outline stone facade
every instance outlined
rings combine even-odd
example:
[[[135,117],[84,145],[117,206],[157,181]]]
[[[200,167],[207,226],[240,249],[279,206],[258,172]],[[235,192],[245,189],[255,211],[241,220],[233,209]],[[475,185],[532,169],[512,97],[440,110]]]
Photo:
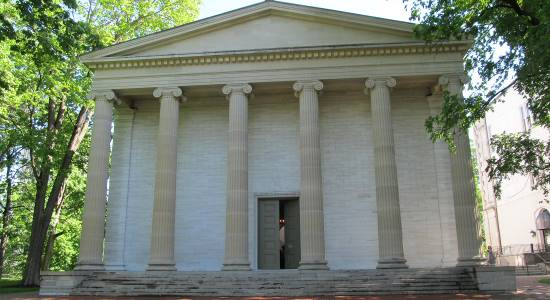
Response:
[[[375,268],[378,255],[376,202],[373,161],[372,135],[368,129],[371,123],[369,97],[357,90],[343,97],[334,92],[327,92],[320,97],[320,124],[325,214],[325,227],[327,260],[331,269]],[[225,229],[225,182],[226,178],[228,103],[219,97],[192,99],[181,105],[178,142],[178,149],[182,157],[178,159],[175,252],[179,270],[219,270],[223,261]],[[457,247],[453,216],[438,211],[452,211],[452,197],[438,197],[437,188],[433,183],[436,179],[433,147],[426,136],[423,123],[429,112],[422,89],[395,90],[392,101],[394,105],[392,109],[404,236],[404,247],[408,262],[413,267],[451,266],[456,262],[457,252],[445,252],[443,247]],[[125,267],[132,271],[144,270],[149,256],[149,236],[151,229],[151,212],[155,159],[155,139],[158,123],[158,102],[140,101],[134,103],[136,110],[120,109],[115,118],[115,134],[124,132],[123,138],[115,139],[112,168],[114,184],[109,198],[112,204],[107,224],[106,267],[117,265],[117,256],[123,253]],[[256,95],[250,103],[249,136],[249,253],[256,253],[256,197],[272,195],[299,195],[298,101],[289,91],[284,95]],[[251,265],[256,267],[256,257],[250,255]],[[425,228],[430,228],[432,234],[426,234]],[[128,205],[117,205],[128,201]],[[444,167],[450,170],[448,162]]]
[[[136,272],[215,271],[222,279],[238,272],[258,272],[258,200],[265,198],[299,198],[300,264],[295,274],[326,274],[329,278],[353,269],[387,269],[432,268],[424,274],[439,274],[433,268],[468,266],[445,271],[459,286],[462,276],[470,276],[479,262],[479,243],[474,224],[467,225],[475,216],[472,175],[469,171],[469,144],[459,143],[459,151],[453,157],[442,144],[432,144],[424,130],[424,119],[438,110],[444,90],[461,95],[462,57],[469,43],[455,41],[435,48],[413,38],[412,24],[271,1],[265,2],[86,54],[81,59],[95,71],[94,94],[101,117],[114,110],[114,137],[111,170],[105,168],[109,154],[104,142],[111,132],[105,117],[95,128],[88,182],[95,189],[87,194],[84,216],[82,251],[77,270],[116,270],[115,277]],[[101,210],[107,196],[103,192],[110,174],[104,258],[100,249],[104,220]],[[415,270],[403,270],[404,278],[415,278]],[[83,280],[83,286],[98,278],[93,276]]]

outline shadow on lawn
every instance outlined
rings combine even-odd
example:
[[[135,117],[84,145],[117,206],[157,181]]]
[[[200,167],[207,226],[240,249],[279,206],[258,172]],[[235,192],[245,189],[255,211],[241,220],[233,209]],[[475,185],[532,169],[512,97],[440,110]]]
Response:
[[[29,292],[38,291],[39,287],[25,287],[21,285],[21,280],[19,279],[1,279],[0,282],[0,294],[16,293],[25,292]]]

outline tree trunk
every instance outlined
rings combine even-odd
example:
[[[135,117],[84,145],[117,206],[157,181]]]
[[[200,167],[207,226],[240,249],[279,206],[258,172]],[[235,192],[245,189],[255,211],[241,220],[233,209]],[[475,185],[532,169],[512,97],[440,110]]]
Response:
[[[13,163],[13,156],[10,149],[8,149],[6,159],[7,157],[6,176],[6,201],[3,212],[2,217],[2,231],[0,237],[0,280],[4,273],[4,267],[5,255],[9,237],[8,232],[8,227],[11,220],[12,214],[12,183],[11,170]]]
[[[27,254],[27,258],[23,284],[26,286],[38,286],[40,282],[40,259],[41,259],[44,246],[45,238],[47,230],[44,230],[43,222],[44,216],[44,211],[38,213],[38,218],[35,220],[33,217],[33,221],[29,245],[29,249]],[[40,201],[39,199],[36,200]]]
[[[87,130],[88,109],[82,106],[75,124],[74,124],[72,133],[61,163],[58,169],[46,202],[46,189],[48,185],[50,177],[50,173],[49,166],[42,168],[39,179],[37,182],[37,190],[34,209],[31,234],[27,256],[26,266],[23,278],[23,285],[28,286],[38,286],[40,282],[40,278],[41,260],[43,255],[46,238],[52,215],[61,191],[67,179],[71,166],[73,157],[81,142]]]
[[[53,253],[54,245],[57,238],[63,234],[63,232],[57,234],[56,228],[58,224],[60,219],[62,206],[65,198],[65,189],[66,185],[65,182],[62,186],[56,205],[55,211],[51,222],[50,229],[50,233],[49,233],[44,256],[41,269],[45,271],[49,270]]]
[[[63,232],[57,233],[55,228],[52,228],[49,235],[47,245],[46,243],[46,248],[42,265],[42,267],[41,267],[43,271],[47,271],[50,269],[51,261],[54,251],[53,253],[54,248],[55,240],[65,232]]]

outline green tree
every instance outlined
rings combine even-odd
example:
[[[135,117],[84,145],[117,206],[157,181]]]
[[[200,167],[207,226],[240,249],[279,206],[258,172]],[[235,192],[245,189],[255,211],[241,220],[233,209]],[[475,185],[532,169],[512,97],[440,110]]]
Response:
[[[73,1],[47,1],[36,0],[12,2],[8,24],[15,33],[11,40],[10,53],[13,63],[11,72],[16,79],[9,87],[8,97],[1,98],[0,115],[11,139],[25,150],[26,154],[19,163],[30,168],[35,187],[33,203],[33,212],[23,281],[27,285],[37,285],[39,281],[40,263],[52,216],[62,196],[62,191],[72,167],[73,157],[86,133],[90,105],[85,96],[90,84],[90,77],[87,70],[78,62],[78,55],[93,48],[98,42],[86,24],[72,19],[71,12],[75,10],[77,4]]]
[[[0,158],[3,162],[6,171],[3,184],[0,188],[0,190],[4,196],[2,203],[0,203],[1,215],[0,247],[0,280],[4,274],[4,268],[3,268],[5,259],[6,251],[9,239],[10,225],[13,213],[13,204],[12,200],[13,192],[13,171],[14,151],[11,147],[5,150],[5,158]]]
[[[130,0],[80,0],[80,13],[88,23],[92,25],[101,38],[102,44],[107,45],[117,43],[176,26],[193,21],[198,17],[201,0],[144,0],[140,1]]]
[[[472,47],[465,55],[465,70],[475,79],[469,85],[470,96],[462,100],[445,94],[442,112],[426,121],[426,127],[432,139],[443,139],[453,147],[452,138],[457,130],[467,131],[475,122],[484,117],[496,102],[502,101],[500,95],[505,94],[508,88],[515,88],[528,100],[528,107],[532,113],[534,124],[550,130],[550,0],[403,0],[412,10],[411,19],[420,23],[415,27],[415,34],[429,43],[438,43],[453,40],[471,39]],[[533,188],[541,189],[547,197],[550,191],[550,141],[536,140],[528,132],[521,134],[504,134],[496,137],[491,141],[497,156],[488,161],[488,171],[495,184],[495,189],[498,195],[503,180],[514,174],[532,175],[536,183]]]
[[[5,152],[10,146],[22,150],[11,162],[23,171],[16,174],[17,188],[12,188],[11,203],[20,202],[19,209],[13,210],[5,228],[17,228],[17,233],[9,239],[6,252],[7,271],[20,270],[24,264],[24,285],[38,285],[40,267],[60,270],[70,268],[76,263],[80,230],[80,216],[85,186],[84,177],[89,139],[87,131],[93,105],[86,98],[91,82],[91,72],[79,62],[78,56],[88,51],[193,20],[198,14],[199,0],[92,1],[74,0],[5,0],[0,3],[0,137],[0,162],[7,161]],[[7,202],[0,197],[0,204]]]

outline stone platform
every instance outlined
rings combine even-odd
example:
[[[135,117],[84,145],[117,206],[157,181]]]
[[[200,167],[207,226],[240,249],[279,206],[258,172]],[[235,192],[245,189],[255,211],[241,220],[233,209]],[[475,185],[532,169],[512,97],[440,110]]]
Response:
[[[507,292],[516,290],[514,267],[477,267],[475,268],[448,268],[385,270],[341,270],[319,271],[280,270],[266,271],[230,271],[208,272],[87,272],[83,271],[63,272],[42,272],[40,295],[85,295],[108,296],[158,296],[163,295],[194,296],[310,296],[409,294],[457,293],[490,292]]]

